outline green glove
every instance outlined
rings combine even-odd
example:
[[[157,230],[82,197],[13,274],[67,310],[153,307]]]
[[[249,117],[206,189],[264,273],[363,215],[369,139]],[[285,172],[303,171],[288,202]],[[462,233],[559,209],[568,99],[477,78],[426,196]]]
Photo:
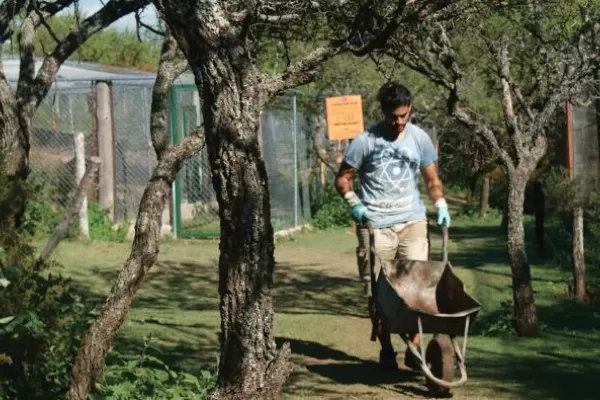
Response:
[[[351,210],[351,216],[354,221],[360,226],[363,226],[367,221],[366,212],[367,214],[367,209],[362,202],[360,202],[352,207]]]
[[[344,194],[344,199],[348,204],[350,206],[352,219],[361,227],[368,221],[367,214],[368,209],[361,201],[355,192],[351,191]]]

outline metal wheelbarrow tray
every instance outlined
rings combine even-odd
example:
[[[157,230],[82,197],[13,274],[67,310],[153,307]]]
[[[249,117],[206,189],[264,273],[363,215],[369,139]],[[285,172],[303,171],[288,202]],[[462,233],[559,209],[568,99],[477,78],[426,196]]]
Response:
[[[371,262],[372,290],[376,302],[377,314],[391,333],[398,333],[418,361],[427,380],[427,386],[433,391],[439,394],[446,393],[451,389],[464,384],[467,379],[465,358],[468,332],[481,308],[480,303],[466,293],[463,282],[456,275],[447,257],[448,229],[443,227],[442,261],[420,261],[406,260],[380,261],[382,270],[375,282],[374,275],[374,262]],[[409,339],[409,335],[414,333],[424,334],[435,334],[429,343],[426,351],[422,343],[419,350]],[[457,382],[453,380],[455,364],[460,372],[460,378]],[[462,350],[456,340],[456,335],[463,335]],[[448,335],[450,340],[445,339],[442,334]]]

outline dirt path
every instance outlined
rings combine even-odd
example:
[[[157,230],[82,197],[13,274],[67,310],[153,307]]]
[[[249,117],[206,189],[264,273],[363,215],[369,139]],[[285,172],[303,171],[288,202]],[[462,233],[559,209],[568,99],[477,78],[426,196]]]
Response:
[[[355,260],[351,240],[338,238],[331,240],[348,242],[348,249],[340,251],[313,249],[300,253],[295,249],[285,248],[277,252],[278,268],[276,287],[276,328],[281,342],[286,341],[291,343],[295,365],[294,372],[286,388],[285,399],[379,399],[430,398],[421,374],[405,369],[403,365],[404,344],[399,337],[393,337],[401,370],[397,372],[381,372],[377,364],[379,344],[369,340],[371,326],[366,313],[366,301],[360,294],[360,284],[356,278]],[[513,395],[502,395],[487,389],[484,383],[473,379],[466,387],[455,390],[454,399],[513,399]],[[458,268],[459,274],[467,285],[472,285],[474,276],[468,271]]]

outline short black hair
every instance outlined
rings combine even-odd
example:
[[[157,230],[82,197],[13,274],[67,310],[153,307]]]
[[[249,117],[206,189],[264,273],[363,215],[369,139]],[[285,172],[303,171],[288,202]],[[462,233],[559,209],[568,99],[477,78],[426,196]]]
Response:
[[[410,90],[403,85],[395,81],[391,81],[384,84],[380,89],[377,97],[382,109],[384,110],[389,109],[393,109],[402,106],[407,106],[411,105],[412,97]]]

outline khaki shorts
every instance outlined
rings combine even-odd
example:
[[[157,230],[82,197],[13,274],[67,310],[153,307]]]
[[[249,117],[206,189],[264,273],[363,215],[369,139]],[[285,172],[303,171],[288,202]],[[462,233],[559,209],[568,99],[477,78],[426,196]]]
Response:
[[[378,260],[389,261],[396,259],[396,257],[422,261],[427,261],[429,253],[429,245],[427,237],[427,221],[412,221],[407,223],[401,224],[386,228],[374,229],[374,251],[376,256],[375,265],[376,275],[380,266]],[[368,229],[357,227],[356,235],[357,233],[358,244],[356,251],[358,270],[358,275],[364,283],[364,294],[371,297],[370,282],[369,250],[370,252]]]
[[[412,221],[407,223],[399,224],[386,228],[374,229],[374,250],[376,257],[382,261],[390,261],[397,258],[421,261],[427,261],[429,253],[429,245],[427,237],[427,221]]]

